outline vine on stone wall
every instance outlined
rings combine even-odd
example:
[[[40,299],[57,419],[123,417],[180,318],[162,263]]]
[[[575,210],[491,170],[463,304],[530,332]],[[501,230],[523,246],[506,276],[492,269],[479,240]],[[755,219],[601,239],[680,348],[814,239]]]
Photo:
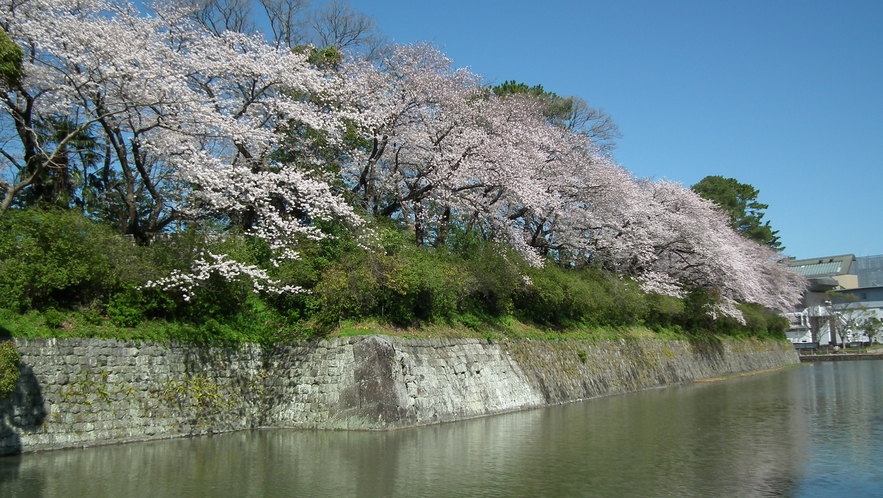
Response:
[[[238,401],[237,396],[224,393],[216,381],[203,375],[197,375],[190,378],[179,380],[169,380],[157,394],[161,401],[170,406],[176,406],[184,412],[192,412],[195,421],[200,425],[206,422],[206,418],[223,413],[236,406]]]

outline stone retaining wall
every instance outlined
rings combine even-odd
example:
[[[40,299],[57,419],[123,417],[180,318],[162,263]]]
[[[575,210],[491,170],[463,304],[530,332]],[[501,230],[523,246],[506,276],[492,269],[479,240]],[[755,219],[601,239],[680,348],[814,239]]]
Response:
[[[83,339],[14,340],[22,356],[21,377],[13,394],[0,402],[0,454],[222,432],[259,427],[288,427],[334,429],[390,429],[465,419],[749,371],[779,367],[800,362],[788,343],[701,343],[648,340],[598,341],[516,341],[490,342],[473,339],[403,339],[377,335],[312,341],[266,348],[251,344],[234,349]]]
[[[878,360],[883,360],[883,354],[879,353],[840,353],[838,354],[803,354],[799,356],[800,362],[821,362],[844,361],[855,361]]]

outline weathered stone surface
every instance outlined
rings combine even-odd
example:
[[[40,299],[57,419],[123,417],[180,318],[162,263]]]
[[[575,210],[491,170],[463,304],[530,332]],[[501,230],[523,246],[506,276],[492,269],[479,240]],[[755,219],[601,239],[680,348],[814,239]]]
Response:
[[[389,429],[451,421],[620,393],[741,372],[775,368],[800,362],[790,345],[765,343],[696,343],[649,340],[605,341],[506,341],[494,343],[472,339],[407,339],[377,336],[366,336],[277,345],[267,348],[249,344],[237,349],[90,339],[14,340],[22,356],[22,374],[14,393],[0,402],[0,454],[77,446],[214,433],[260,427],[348,429]]]

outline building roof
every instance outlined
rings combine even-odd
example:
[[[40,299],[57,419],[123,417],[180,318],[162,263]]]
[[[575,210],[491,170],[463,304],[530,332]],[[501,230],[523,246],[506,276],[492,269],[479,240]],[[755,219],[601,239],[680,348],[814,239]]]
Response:
[[[854,270],[855,256],[851,254],[846,255],[833,256],[800,260],[793,260],[789,261],[789,266],[796,271],[807,277],[830,277],[842,275],[854,274]]]

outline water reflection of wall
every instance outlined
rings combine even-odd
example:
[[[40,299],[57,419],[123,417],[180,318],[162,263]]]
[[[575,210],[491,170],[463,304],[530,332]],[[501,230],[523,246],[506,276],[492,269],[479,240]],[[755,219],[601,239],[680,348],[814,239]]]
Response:
[[[817,476],[841,472],[844,477],[852,479],[863,476],[873,476],[879,472],[883,449],[880,443],[883,439],[883,361],[862,361],[849,368],[820,363],[811,366],[807,381],[803,386],[803,396],[807,404],[807,427],[813,437],[827,443],[811,455],[809,462],[810,472]]]

